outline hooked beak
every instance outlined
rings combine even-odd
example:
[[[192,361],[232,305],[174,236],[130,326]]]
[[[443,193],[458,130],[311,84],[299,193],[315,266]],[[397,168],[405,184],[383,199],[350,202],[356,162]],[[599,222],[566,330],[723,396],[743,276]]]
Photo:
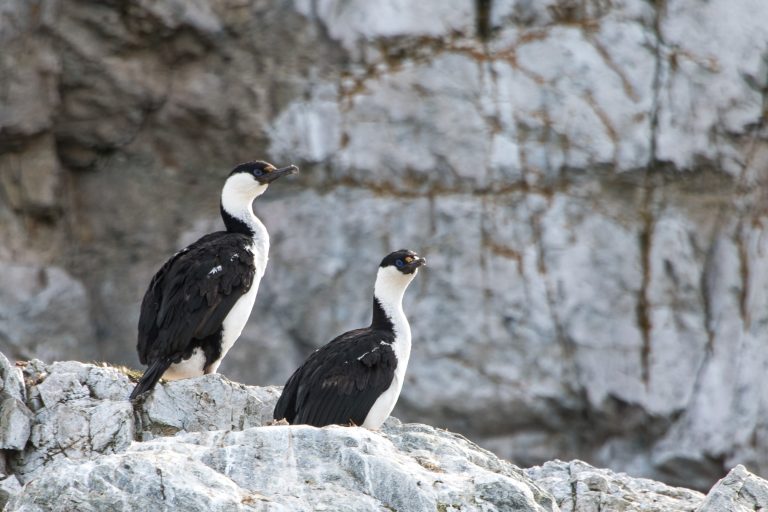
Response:
[[[259,179],[263,184],[267,184],[272,182],[283,176],[295,174],[299,174],[299,168],[294,165],[289,165],[289,166],[277,169],[269,173],[263,174]]]
[[[406,269],[404,273],[408,274],[412,274],[420,267],[426,265],[426,259],[422,257],[418,257],[414,259],[414,260],[407,264]]]

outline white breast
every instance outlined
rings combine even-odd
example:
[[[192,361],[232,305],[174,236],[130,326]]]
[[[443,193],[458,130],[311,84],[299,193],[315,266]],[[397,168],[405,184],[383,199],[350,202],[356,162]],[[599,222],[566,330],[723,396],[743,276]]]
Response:
[[[393,322],[395,334],[395,341],[392,346],[397,360],[394,377],[390,387],[377,399],[363,422],[362,426],[376,431],[390,415],[400,395],[411,351],[411,334],[410,327],[401,306],[394,311],[388,311],[390,318]]]
[[[254,256],[255,274],[251,288],[237,301],[232,309],[225,319],[222,325],[222,340],[221,355],[219,359],[211,364],[206,373],[215,373],[224,357],[240,336],[249,318],[253,308],[258,291],[259,285],[265,271],[267,258],[266,253],[268,247],[263,250],[255,246],[250,249]]]
[[[200,376],[206,373],[215,373],[224,357],[241,334],[250,316],[253,307],[260,283],[265,271],[267,259],[266,255],[269,247],[267,241],[266,245],[262,243],[253,245],[248,251],[254,257],[255,274],[251,288],[237,301],[222,323],[222,338],[221,357],[210,364],[206,371],[205,364],[205,355],[200,348],[194,349],[190,358],[183,360],[179,364],[174,364],[164,373],[163,378],[167,380],[175,380]],[[220,268],[216,266],[212,271]]]

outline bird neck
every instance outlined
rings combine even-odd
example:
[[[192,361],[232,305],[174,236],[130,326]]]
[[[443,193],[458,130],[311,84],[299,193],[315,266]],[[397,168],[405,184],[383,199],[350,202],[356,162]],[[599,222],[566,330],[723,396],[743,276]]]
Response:
[[[254,200],[266,191],[267,186],[256,184],[248,177],[246,181],[238,176],[233,176],[228,179],[222,191],[220,207],[222,218],[228,232],[245,234],[253,238],[256,243],[262,241],[268,244],[269,238],[265,226],[253,212],[252,204]]]
[[[374,288],[373,313],[371,327],[375,329],[387,330],[395,333],[396,337],[400,334],[410,337],[410,329],[402,305],[403,296],[406,289],[416,274],[404,275],[392,267],[379,268]]]
[[[371,328],[377,330],[382,330],[390,332],[394,332],[394,326],[391,318],[384,309],[379,299],[374,294],[373,303],[373,313],[371,325]]]
[[[268,238],[268,234],[264,225],[258,217],[254,213],[252,209],[248,207],[247,211],[239,212],[233,212],[227,209],[222,202],[221,209],[221,215],[226,228],[228,232],[245,234],[255,239],[260,238]]]

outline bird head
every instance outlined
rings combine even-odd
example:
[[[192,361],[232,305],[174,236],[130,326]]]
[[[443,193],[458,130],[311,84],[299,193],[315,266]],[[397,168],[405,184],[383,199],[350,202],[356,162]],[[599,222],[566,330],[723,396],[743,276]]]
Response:
[[[413,251],[405,249],[402,249],[391,253],[384,258],[380,264],[381,269],[390,267],[394,270],[404,275],[415,275],[417,272],[419,267],[426,265],[426,260]]]
[[[233,215],[245,209],[250,209],[251,202],[266,191],[269,184],[283,176],[298,173],[298,168],[294,165],[276,169],[272,164],[262,161],[254,161],[238,165],[232,170],[225,183],[222,193],[222,207]]]
[[[391,253],[382,260],[379,267],[374,288],[374,295],[383,303],[395,303],[401,300],[405,290],[417,274],[420,267],[426,265],[426,260],[413,251],[403,249]]]
[[[277,168],[268,162],[262,161],[253,161],[237,165],[230,174],[231,177],[241,174],[250,178],[261,185],[267,185],[279,178],[287,175],[296,174],[300,171],[297,166],[291,165],[281,168]]]

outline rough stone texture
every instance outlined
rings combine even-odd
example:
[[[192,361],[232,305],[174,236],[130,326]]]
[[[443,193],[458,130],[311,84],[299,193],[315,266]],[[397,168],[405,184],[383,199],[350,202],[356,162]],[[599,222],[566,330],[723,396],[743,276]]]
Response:
[[[74,362],[65,362],[46,365],[36,360],[27,364],[24,369],[25,379],[27,383],[27,405],[33,414],[30,441],[10,459],[10,468],[23,483],[37,475],[48,464],[60,458],[76,460],[85,460],[97,453],[113,453],[122,451],[133,441],[135,434],[132,405],[125,399],[131,388],[127,378],[113,370]]]
[[[164,386],[160,386],[143,403],[141,411],[141,439],[148,440],[157,435],[169,435],[178,431],[192,432],[214,430],[241,430],[254,426],[264,425],[272,420],[272,412],[280,394],[280,387],[250,387],[232,382],[218,375],[210,375],[201,378],[180,381]]]
[[[702,504],[699,511],[704,512],[714,510],[719,510],[735,512],[743,512],[762,511],[768,509],[768,482],[747,471],[742,465],[738,465],[714,486]]]
[[[762,0],[589,1],[309,1],[214,0],[113,3],[9,0],[0,4],[0,293],[0,349],[13,358],[94,359],[133,364],[138,303],[152,274],[170,253],[217,226],[217,197],[224,175],[235,162],[261,157],[302,165],[301,179],[279,184],[255,204],[273,236],[272,256],[251,321],[220,371],[247,384],[281,384],[305,355],[332,336],[367,321],[374,265],[387,250],[412,246],[431,261],[405,298],[414,333],[414,352],[397,415],[462,432],[521,465],[572,457],[704,490],[739,462],[768,475],[768,394],[763,383],[768,322],[768,134],[764,123],[768,85],[768,3]]]
[[[694,512],[698,509],[704,497],[701,493],[687,489],[670,487],[655,481],[633,478],[625,474],[595,468],[579,460],[569,462],[555,461],[525,470],[526,474],[554,496],[562,512],[596,512],[603,510],[614,512]],[[709,508],[708,510],[731,510],[727,508]]]
[[[22,487],[16,476],[12,475],[8,476],[0,473],[0,506],[4,506],[10,499],[21,491]]]
[[[4,447],[14,450],[9,463],[16,475],[25,483],[48,464],[60,458],[71,460],[85,460],[97,453],[105,454],[122,452],[136,439],[147,440],[176,433],[215,430],[241,430],[248,427],[262,425],[271,419],[271,413],[279,395],[279,387],[254,388],[231,382],[220,375],[216,375],[159,385],[149,397],[133,406],[127,399],[134,384],[127,376],[112,368],[76,362],[59,362],[47,365],[37,359],[24,365],[24,376],[28,386],[26,403],[32,413],[21,403],[28,416],[26,427],[3,421],[6,413],[4,408],[0,417],[0,440],[7,438],[17,440],[15,444]]]
[[[7,398],[0,401],[0,438],[0,449],[5,449],[18,450],[23,449],[30,436],[31,428],[31,418],[32,414],[22,402],[13,398]]]
[[[24,403],[26,394],[20,368],[13,367],[1,352],[0,355],[0,450],[18,450],[23,449],[30,435],[32,414]],[[0,457],[0,473],[4,472],[4,457]]]
[[[26,401],[26,389],[21,368],[12,364],[1,352],[0,354],[0,396],[4,398],[12,398],[22,401]]]
[[[123,454],[99,457],[84,464],[66,460],[52,466],[44,476],[29,483],[22,494],[9,504],[8,511],[44,509],[46,504],[54,502],[65,508],[88,503],[88,510],[155,510],[167,507],[194,511],[215,510],[283,510],[302,511],[325,510],[365,511],[372,510],[485,510],[556,511],[555,501],[518,470],[459,437],[423,425],[395,427],[393,435],[374,433],[361,428],[332,427],[324,429],[282,426],[250,428],[240,432],[215,432],[203,434],[187,434],[134,445]]]
[[[80,510],[298,511],[309,510],[357,511],[387,510],[447,512],[451,511],[646,512],[734,512],[764,509],[768,503],[768,482],[738,466],[705,496],[698,492],[593,467],[581,461],[554,461],[524,471],[459,435],[422,424],[404,424],[391,417],[380,431],[334,426],[323,428],[264,424],[273,409],[280,388],[256,388],[232,383],[219,375],[160,384],[147,400],[130,403],[125,399],[132,385],[126,375],[114,368],[74,362],[47,364],[34,360],[24,367],[28,403],[35,412],[34,433],[25,451],[14,451],[9,474],[0,472],[0,505],[7,511]],[[0,424],[0,436],[6,435],[6,425]]]
[[[511,506],[528,511],[556,511],[553,499],[515,467],[455,434],[420,425],[403,425],[392,419],[384,435],[359,428],[261,427],[270,417],[280,388],[254,388],[232,383],[219,375],[162,384],[145,400],[132,404],[126,399],[133,383],[116,369],[72,362],[45,364],[36,360],[24,365],[28,403],[35,412],[33,432],[29,445],[11,461],[12,475],[2,481],[4,493],[18,496],[6,510],[45,510],[55,502],[57,508],[147,510],[168,507],[190,510],[366,510],[387,507],[403,510],[458,510],[471,504],[479,510],[506,510]],[[23,491],[11,485],[18,478],[26,484]]]
[[[673,512],[744,512],[768,509],[768,482],[747,471],[742,465],[738,465],[714,486],[705,497],[700,493],[688,489],[671,487],[649,480],[636,478],[593,467],[583,462],[577,460],[569,462],[554,461],[525,470],[526,474],[554,496],[562,512],[597,512],[604,509],[613,512]]]

